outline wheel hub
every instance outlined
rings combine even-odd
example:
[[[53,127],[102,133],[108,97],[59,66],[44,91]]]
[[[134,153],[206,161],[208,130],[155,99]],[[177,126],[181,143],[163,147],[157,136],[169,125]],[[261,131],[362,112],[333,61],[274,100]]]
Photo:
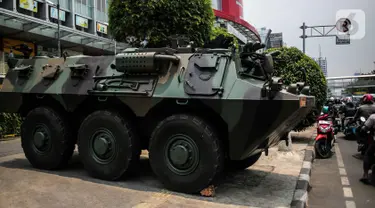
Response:
[[[49,128],[44,124],[36,124],[35,130],[34,131],[32,140],[33,144],[33,149],[39,154],[43,154],[51,148],[51,144],[50,140],[51,138]]]
[[[100,128],[94,133],[90,139],[89,148],[91,149],[90,152],[91,157],[99,163],[104,164],[108,164],[115,158],[116,152],[115,144],[116,146],[116,141],[114,136],[110,130],[104,128]]]
[[[165,153],[165,157],[166,163],[169,169],[175,173],[179,175],[187,175],[193,172],[197,167],[199,163],[199,150],[194,140],[186,135],[175,135],[170,138],[166,146]]]
[[[41,147],[45,146],[47,139],[47,138],[44,132],[43,132],[37,131],[39,132],[35,132],[34,137],[34,143],[37,148],[43,148]]]
[[[185,146],[181,145],[174,145],[170,150],[170,152],[171,162],[176,165],[184,165],[188,160],[190,155],[187,148]]]
[[[106,139],[108,138],[103,137],[99,137],[94,140],[94,145],[93,147],[96,154],[103,156],[107,153],[109,152],[109,148],[110,142]]]

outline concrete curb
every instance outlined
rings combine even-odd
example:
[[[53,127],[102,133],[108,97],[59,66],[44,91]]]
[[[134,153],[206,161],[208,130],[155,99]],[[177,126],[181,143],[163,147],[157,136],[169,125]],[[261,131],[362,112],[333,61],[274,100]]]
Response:
[[[309,193],[311,187],[310,183],[312,164],[314,161],[315,157],[314,140],[316,136],[316,132],[314,128],[314,130],[312,133],[312,137],[305,151],[305,155],[302,167],[299,176],[294,193],[293,199],[291,203],[291,207],[294,208],[304,208],[308,207],[308,191]]]
[[[0,142],[7,141],[16,140],[14,139],[18,139],[21,137],[18,136],[14,136],[16,137],[10,137],[0,138]]]

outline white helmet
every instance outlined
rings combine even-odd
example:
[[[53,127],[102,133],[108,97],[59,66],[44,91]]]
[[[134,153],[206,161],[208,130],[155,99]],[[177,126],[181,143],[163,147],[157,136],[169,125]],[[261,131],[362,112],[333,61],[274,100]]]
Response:
[[[334,97],[330,97],[329,99],[330,101],[334,101]]]

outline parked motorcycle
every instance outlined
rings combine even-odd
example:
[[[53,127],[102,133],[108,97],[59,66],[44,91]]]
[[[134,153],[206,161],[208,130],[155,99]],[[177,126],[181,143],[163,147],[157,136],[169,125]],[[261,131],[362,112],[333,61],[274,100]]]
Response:
[[[315,146],[314,144],[315,151],[318,157],[323,159],[330,158],[332,155],[332,149],[336,140],[337,129],[336,132],[334,126],[334,125],[328,114],[324,114],[320,116],[319,116],[317,120],[317,124],[318,126],[317,131],[317,135],[315,139]]]
[[[365,117],[360,117],[359,125],[356,129],[356,132],[358,132],[358,134],[355,134],[360,138],[358,139],[357,140],[358,146],[357,151],[364,155],[367,149],[372,142],[374,142],[373,136],[374,136],[372,131],[368,131],[363,133],[359,133],[361,132],[360,130],[364,125],[364,124],[366,121]]]

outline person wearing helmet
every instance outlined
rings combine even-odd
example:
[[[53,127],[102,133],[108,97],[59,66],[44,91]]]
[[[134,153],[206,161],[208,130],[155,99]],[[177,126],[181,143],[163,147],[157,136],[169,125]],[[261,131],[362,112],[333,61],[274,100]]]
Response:
[[[362,98],[362,105],[358,107],[356,114],[355,112],[354,118],[347,124],[351,124],[355,122],[361,118],[359,117],[363,117],[367,120],[370,116],[371,114],[375,114],[375,106],[373,103],[373,96],[370,94],[364,94]],[[359,153],[356,154],[352,156],[356,158],[358,159],[362,159],[364,157]]]
[[[334,97],[330,97],[327,101],[326,105],[328,106],[332,106],[333,105],[335,101]]]
[[[374,177],[373,176],[371,180],[369,177],[369,171],[375,164],[375,142],[374,142],[372,143],[371,143],[366,152],[364,156],[363,163],[363,175],[360,181],[366,184],[371,184],[375,185]],[[360,131],[362,133],[366,132],[370,130],[375,130],[375,114],[372,114],[366,121],[364,125]],[[374,172],[371,174],[375,174]]]
[[[344,123],[345,119],[349,117],[353,117],[354,116],[356,111],[356,107],[354,103],[352,101],[350,97],[349,97],[345,99],[345,104],[341,106],[340,107],[339,112],[340,110],[340,114],[343,114],[343,117],[341,119],[342,129],[346,128]]]
[[[354,117],[354,120],[358,120],[361,116],[365,117],[365,119],[369,118],[370,115],[375,113],[375,106],[373,103],[373,96],[370,94],[364,94],[362,98],[362,105],[358,108],[356,113]]]

